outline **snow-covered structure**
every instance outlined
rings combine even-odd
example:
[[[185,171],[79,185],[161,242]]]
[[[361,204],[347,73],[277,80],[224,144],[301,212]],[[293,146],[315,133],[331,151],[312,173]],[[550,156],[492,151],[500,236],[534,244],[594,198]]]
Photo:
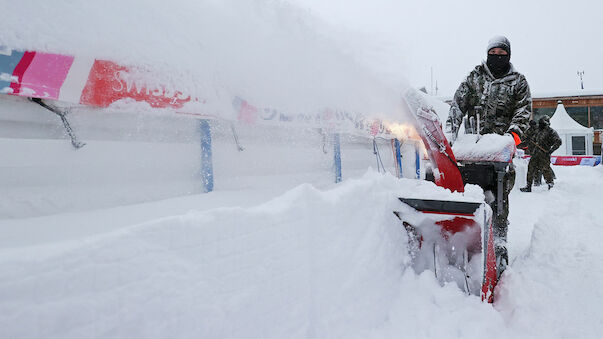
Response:
[[[593,145],[594,129],[585,127],[577,122],[569,116],[562,102],[558,100],[558,104],[554,115],[550,118],[551,127],[558,132],[562,140],[562,145],[552,155],[593,155]]]

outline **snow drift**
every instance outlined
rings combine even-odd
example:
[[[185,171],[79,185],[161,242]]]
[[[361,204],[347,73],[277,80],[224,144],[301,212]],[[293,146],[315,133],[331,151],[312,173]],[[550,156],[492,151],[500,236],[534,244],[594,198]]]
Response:
[[[203,338],[280,337],[296,338],[319,337],[368,337],[374,328],[382,326],[399,297],[402,274],[409,261],[406,234],[391,212],[396,205],[399,192],[429,192],[432,196],[447,197],[451,194],[431,183],[413,180],[400,180],[373,172],[358,180],[350,180],[334,190],[321,192],[309,185],[302,185],[271,201],[251,208],[234,207],[213,209],[160,219],[92,238],[32,248],[3,249],[0,253],[1,284],[0,325],[5,336],[13,337],[140,337],[153,338],[198,336]],[[474,297],[465,301],[488,314],[494,311]],[[437,285],[434,278],[421,277],[422,283]],[[416,278],[405,277],[405,284],[413,285]]]

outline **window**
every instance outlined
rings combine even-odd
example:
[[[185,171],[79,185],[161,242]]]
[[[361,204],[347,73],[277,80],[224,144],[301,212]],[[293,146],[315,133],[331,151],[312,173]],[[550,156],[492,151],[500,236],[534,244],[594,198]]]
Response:
[[[590,110],[591,114],[591,127],[593,127],[596,129],[603,129],[603,106],[591,106]]]
[[[586,143],[585,136],[572,136],[572,155],[586,155]]]
[[[556,109],[557,108],[536,108],[534,109],[533,110],[533,118],[536,122],[537,121],[543,116],[546,115],[550,117],[553,115]]]
[[[566,107],[566,110],[571,118],[572,118],[583,126],[588,128],[588,107]]]

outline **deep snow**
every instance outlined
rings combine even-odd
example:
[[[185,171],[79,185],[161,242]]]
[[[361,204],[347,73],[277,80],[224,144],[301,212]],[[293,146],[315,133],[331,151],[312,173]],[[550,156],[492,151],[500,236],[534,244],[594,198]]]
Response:
[[[555,167],[558,179],[553,191],[537,188],[531,194],[519,193],[520,178],[512,194],[509,239],[511,262],[500,283],[494,306],[482,303],[477,296],[466,296],[454,283],[441,288],[429,270],[419,275],[410,269],[405,234],[392,213],[398,193],[437,190],[428,182],[397,178],[372,172],[321,191],[306,183],[273,198],[252,191],[220,192],[64,216],[62,221],[74,227],[104,214],[107,230],[122,222],[120,229],[100,234],[65,234],[66,242],[57,234],[43,244],[27,244],[31,230],[15,236],[21,240],[19,246],[4,246],[0,253],[1,327],[6,337],[202,337],[206,338],[247,337],[356,337],[360,338],[429,337],[495,338],[522,337],[596,337],[602,328],[598,310],[603,294],[597,286],[603,275],[599,242],[601,225],[596,194],[602,187],[602,167]],[[54,233],[41,218],[30,220],[40,233]],[[243,203],[236,198],[242,195],[252,198]],[[203,208],[203,202],[212,201],[212,207]]]

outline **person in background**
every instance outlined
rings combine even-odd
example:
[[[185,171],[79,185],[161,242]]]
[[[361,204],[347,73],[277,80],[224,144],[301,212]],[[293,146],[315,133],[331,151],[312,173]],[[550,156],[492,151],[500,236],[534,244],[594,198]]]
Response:
[[[518,72],[510,62],[511,54],[511,46],[509,40],[503,36],[496,36],[489,40],[487,47],[487,60],[476,66],[458,88],[454,95],[446,125],[447,132],[457,134],[464,117],[472,117],[479,122],[479,134],[486,134],[493,133],[501,135],[508,134],[513,135],[516,145],[521,142],[520,138],[528,128],[528,123],[532,109],[532,101],[528,83],[524,75]],[[514,167],[511,162],[503,179],[502,200],[502,209],[498,209],[498,198],[489,203],[493,210],[502,212],[494,214],[493,223],[496,251],[499,272],[502,272],[508,263],[508,256],[506,246],[508,223],[509,204],[508,195],[514,185],[515,177]],[[498,197],[498,185],[494,182],[482,187],[488,195],[490,191],[494,197]],[[466,131],[471,127],[465,126]]]
[[[533,153],[534,143],[533,141],[537,130],[537,122],[534,120],[530,120],[528,129],[525,131],[523,136],[522,141],[519,145],[516,146],[519,148],[526,149],[527,153],[531,155]]]
[[[550,127],[550,118],[547,116],[543,116],[538,123],[538,127],[534,139],[534,150],[528,165],[527,180],[527,186],[519,189],[523,192],[531,192],[531,187],[537,172],[542,172],[549,189],[553,188],[554,182],[554,174],[551,167],[550,160],[551,155],[555,150],[559,148],[562,143],[561,139],[556,131]]]
[[[535,138],[538,124],[537,124],[536,120],[530,120],[528,129],[525,132],[521,143],[516,147],[526,150],[527,154],[531,156],[534,152],[535,144]],[[541,184],[542,172],[536,172],[534,179],[534,186],[540,186]]]

